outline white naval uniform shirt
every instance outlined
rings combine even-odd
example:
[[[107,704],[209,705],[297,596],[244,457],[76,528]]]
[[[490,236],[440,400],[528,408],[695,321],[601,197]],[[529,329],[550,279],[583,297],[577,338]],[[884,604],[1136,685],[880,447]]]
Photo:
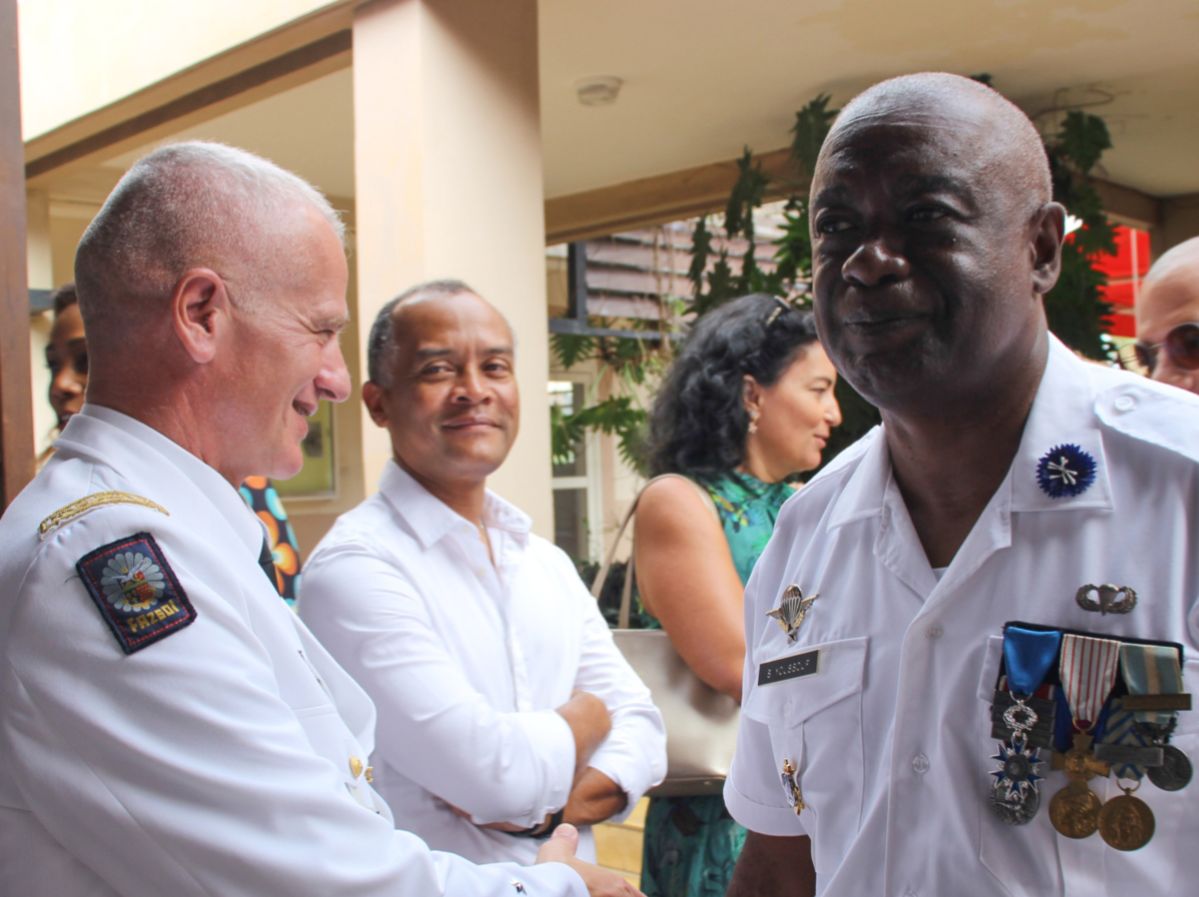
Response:
[[[157,432],[118,412],[89,404],[63,430],[54,458],[0,519],[0,887],[5,897],[254,897],[350,894],[360,897],[427,897],[432,894],[513,896],[520,881],[529,895],[585,895],[582,881],[564,865],[478,867],[430,850],[413,835],[395,830],[389,812],[351,758],[364,761],[372,747],[374,711],[369,699],[335,663],[281,600],[257,563],[263,531],[234,488],[209,467]],[[151,533],[197,614],[192,623],[126,656],[76,574],[75,563],[90,551],[140,531]],[[127,503],[97,507],[38,538],[39,521],[76,499],[109,489],[134,493],[160,504],[169,514]]]
[[[1147,897],[1193,893],[1199,878],[1199,783],[1170,794],[1146,782],[1138,794],[1156,814],[1156,835],[1148,846],[1129,854],[1109,848],[1098,834],[1077,842],[1055,834],[1047,804],[1067,779],[1044,763],[1040,813],[1027,826],[1015,827],[998,822],[987,806],[998,743],[990,737],[989,708],[999,669],[1004,622],[1016,620],[1108,634],[1180,642],[1186,650],[1185,690],[1199,692],[1199,559],[1193,550],[1199,527],[1199,401],[1184,392],[1079,360],[1053,339],[1048,364],[1011,469],[941,578],[934,577],[894,480],[881,429],[867,435],[785,505],[770,542],[746,588],[747,657],[740,741],[724,797],[733,816],[752,830],[773,835],[811,835],[818,893],[830,897],[990,897],[994,896]],[[1074,443],[1095,457],[1095,484],[1075,498],[1050,498],[1036,484],[1038,459],[1062,443]],[[1135,589],[1140,601],[1129,615],[1087,613],[1074,600],[1080,585],[1121,584]],[[766,616],[790,583],[818,595],[791,645],[778,624]],[[817,673],[758,686],[758,668],[765,661],[818,651]],[[1172,743],[1199,765],[1199,711],[1181,713]],[[793,761],[806,807],[797,817],[785,798],[781,776],[784,758]],[[1118,795],[1111,777],[1089,783],[1102,800]]]
[[[629,796],[627,813],[645,790],[663,779],[666,735],[648,691],[617,650],[608,629],[567,555],[529,531],[529,516],[490,492],[483,513],[495,558],[494,567],[475,526],[428,492],[392,460],[382,474],[379,492],[339,519],[307,561],[299,604],[301,616],[324,645],[370,694],[379,710],[374,782],[403,823],[433,846],[479,861],[532,858],[540,842],[480,827],[453,812],[451,805],[467,812],[478,822],[512,822],[528,828],[567,803],[575,765],[574,741],[565,720],[554,711],[578,688],[598,696],[610,711],[613,729],[588,763],[618,783]],[[594,839],[588,827],[581,828],[580,857],[594,858]]]

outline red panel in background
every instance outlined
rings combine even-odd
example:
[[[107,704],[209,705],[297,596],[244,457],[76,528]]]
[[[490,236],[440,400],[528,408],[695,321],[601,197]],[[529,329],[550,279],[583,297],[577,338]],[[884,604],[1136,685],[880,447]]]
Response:
[[[1101,297],[1115,308],[1109,319],[1108,331],[1112,336],[1135,337],[1135,319],[1132,312],[1141,281],[1150,268],[1149,233],[1124,226],[1116,226],[1114,235],[1115,253],[1103,254],[1096,258],[1096,265],[1108,278],[1108,284],[1101,289]]]
[[[1134,285],[1132,281],[1116,282],[1109,282],[1102,290],[1103,299],[1114,306],[1132,308],[1135,298]]]
[[[1124,226],[1116,226],[1115,231],[1115,254],[1102,254],[1096,259],[1098,268],[1104,272],[1110,280],[1124,280],[1135,279],[1139,281],[1148,272],[1150,259],[1149,236],[1147,232],[1137,230]]]
[[[1117,312],[1109,316],[1107,332],[1113,336],[1135,338],[1135,317],[1130,313],[1121,313]]]

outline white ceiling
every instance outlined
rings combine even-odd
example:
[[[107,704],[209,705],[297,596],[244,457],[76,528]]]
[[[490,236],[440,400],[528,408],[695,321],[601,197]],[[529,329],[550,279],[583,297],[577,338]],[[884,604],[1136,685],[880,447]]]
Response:
[[[930,69],[992,74],[995,86],[1030,112],[1084,103],[1108,122],[1114,146],[1102,159],[1102,176],[1157,197],[1199,192],[1199,4],[1194,0],[975,0],[910,0],[888,3],[863,0],[542,0],[540,11],[541,83],[546,195],[555,197],[734,157],[747,145],[762,152],[786,146],[795,111],[819,93],[828,92],[836,108],[869,83],[899,73]],[[222,140],[251,148],[307,176],[334,196],[353,196],[351,78],[347,69],[223,116],[177,135]],[[585,107],[576,100],[575,85],[583,77],[614,74],[626,82],[615,106]],[[123,168],[138,152],[110,161],[110,167]],[[1040,118],[1045,128],[1056,126],[1052,113]]]

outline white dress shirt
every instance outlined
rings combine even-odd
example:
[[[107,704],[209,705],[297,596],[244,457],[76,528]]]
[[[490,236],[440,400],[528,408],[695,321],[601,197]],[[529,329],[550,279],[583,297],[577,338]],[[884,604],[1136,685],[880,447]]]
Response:
[[[1180,391],[1079,360],[1053,339],[1048,364],[1010,471],[939,580],[929,565],[892,474],[882,430],[875,430],[847,451],[784,506],[772,539],[746,588],[747,656],[740,740],[724,796],[734,817],[754,831],[778,835],[811,835],[818,893],[830,897],[1020,896],[1148,897],[1192,892],[1199,875],[1199,784],[1171,794],[1146,783],[1138,793],[1156,816],[1156,834],[1147,847],[1126,854],[1108,847],[1098,834],[1079,841],[1059,836],[1050,825],[1048,803],[1067,778],[1044,763],[1040,813],[1026,826],[1005,825],[987,807],[998,744],[991,736],[989,711],[1001,659],[1003,623],[1016,620],[1106,634],[1180,642],[1185,648],[1185,690],[1199,691],[1199,560],[1194,550],[1199,529],[1199,400]],[[1037,463],[1051,448],[1073,442],[1096,460],[1095,484],[1076,497],[1052,498],[1037,486]],[[1074,600],[1080,585],[1106,583],[1133,587],[1141,600],[1128,615],[1088,613]],[[817,597],[792,642],[767,615],[791,583]],[[815,673],[758,685],[761,663],[816,651]],[[1199,712],[1182,712],[1171,743],[1199,762]],[[794,763],[806,808],[797,815],[786,799],[781,775],[784,758]],[[1112,777],[1089,783],[1103,800],[1119,795]]]
[[[554,711],[580,689],[600,697],[612,716],[612,730],[587,764],[613,779],[628,794],[628,808],[665,773],[665,736],[662,722],[647,690],[616,649],[608,629],[567,555],[530,531],[529,517],[499,497],[488,492],[483,513],[495,560],[494,567],[475,525],[444,505],[391,460],[385,468],[378,493],[339,519],[307,561],[299,604],[301,616],[324,645],[371,695],[379,710],[374,783],[404,824],[434,846],[480,861],[531,858],[539,842],[479,827],[474,823],[508,822],[529,828],[566,804],[576,764],[573,737],[564,719]],[[594,843],[589,828],[583,827],[579,856],[594,858]]]
[[[431,895],[586,895],[581,879],[565,865],[476,867],[453,855],[431,852],[416,836],[395,830],[390,811],[366,781],[365,762],[373,745],[374,709],[366,695],[334,662],[279,597],[257,562],[264,531],[232,486],[205,464],[162,435],[123,414],[89,404],[63,430],[54,458],[0,519],[0,890],[11,897],[251,897],[352,894],[358,897],[427,897]],[[76,563],[101,546],[148,532],[195,612],[190,623],[126,655],[76,571]],[[39,522],[75,500],[110,490],[132,493],[160,505],[160,509],[122,501],[89,509],[39,536]]]

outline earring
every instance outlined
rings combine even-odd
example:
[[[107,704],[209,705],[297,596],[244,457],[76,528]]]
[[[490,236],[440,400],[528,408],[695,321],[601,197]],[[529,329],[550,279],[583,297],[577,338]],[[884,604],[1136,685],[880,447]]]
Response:
[[[748,433],[751,435],[756,434],[758,430],[757,423],[759,416],[759,412],[755,409],[749,409],[749,415],[750,421],[748,427]]]

